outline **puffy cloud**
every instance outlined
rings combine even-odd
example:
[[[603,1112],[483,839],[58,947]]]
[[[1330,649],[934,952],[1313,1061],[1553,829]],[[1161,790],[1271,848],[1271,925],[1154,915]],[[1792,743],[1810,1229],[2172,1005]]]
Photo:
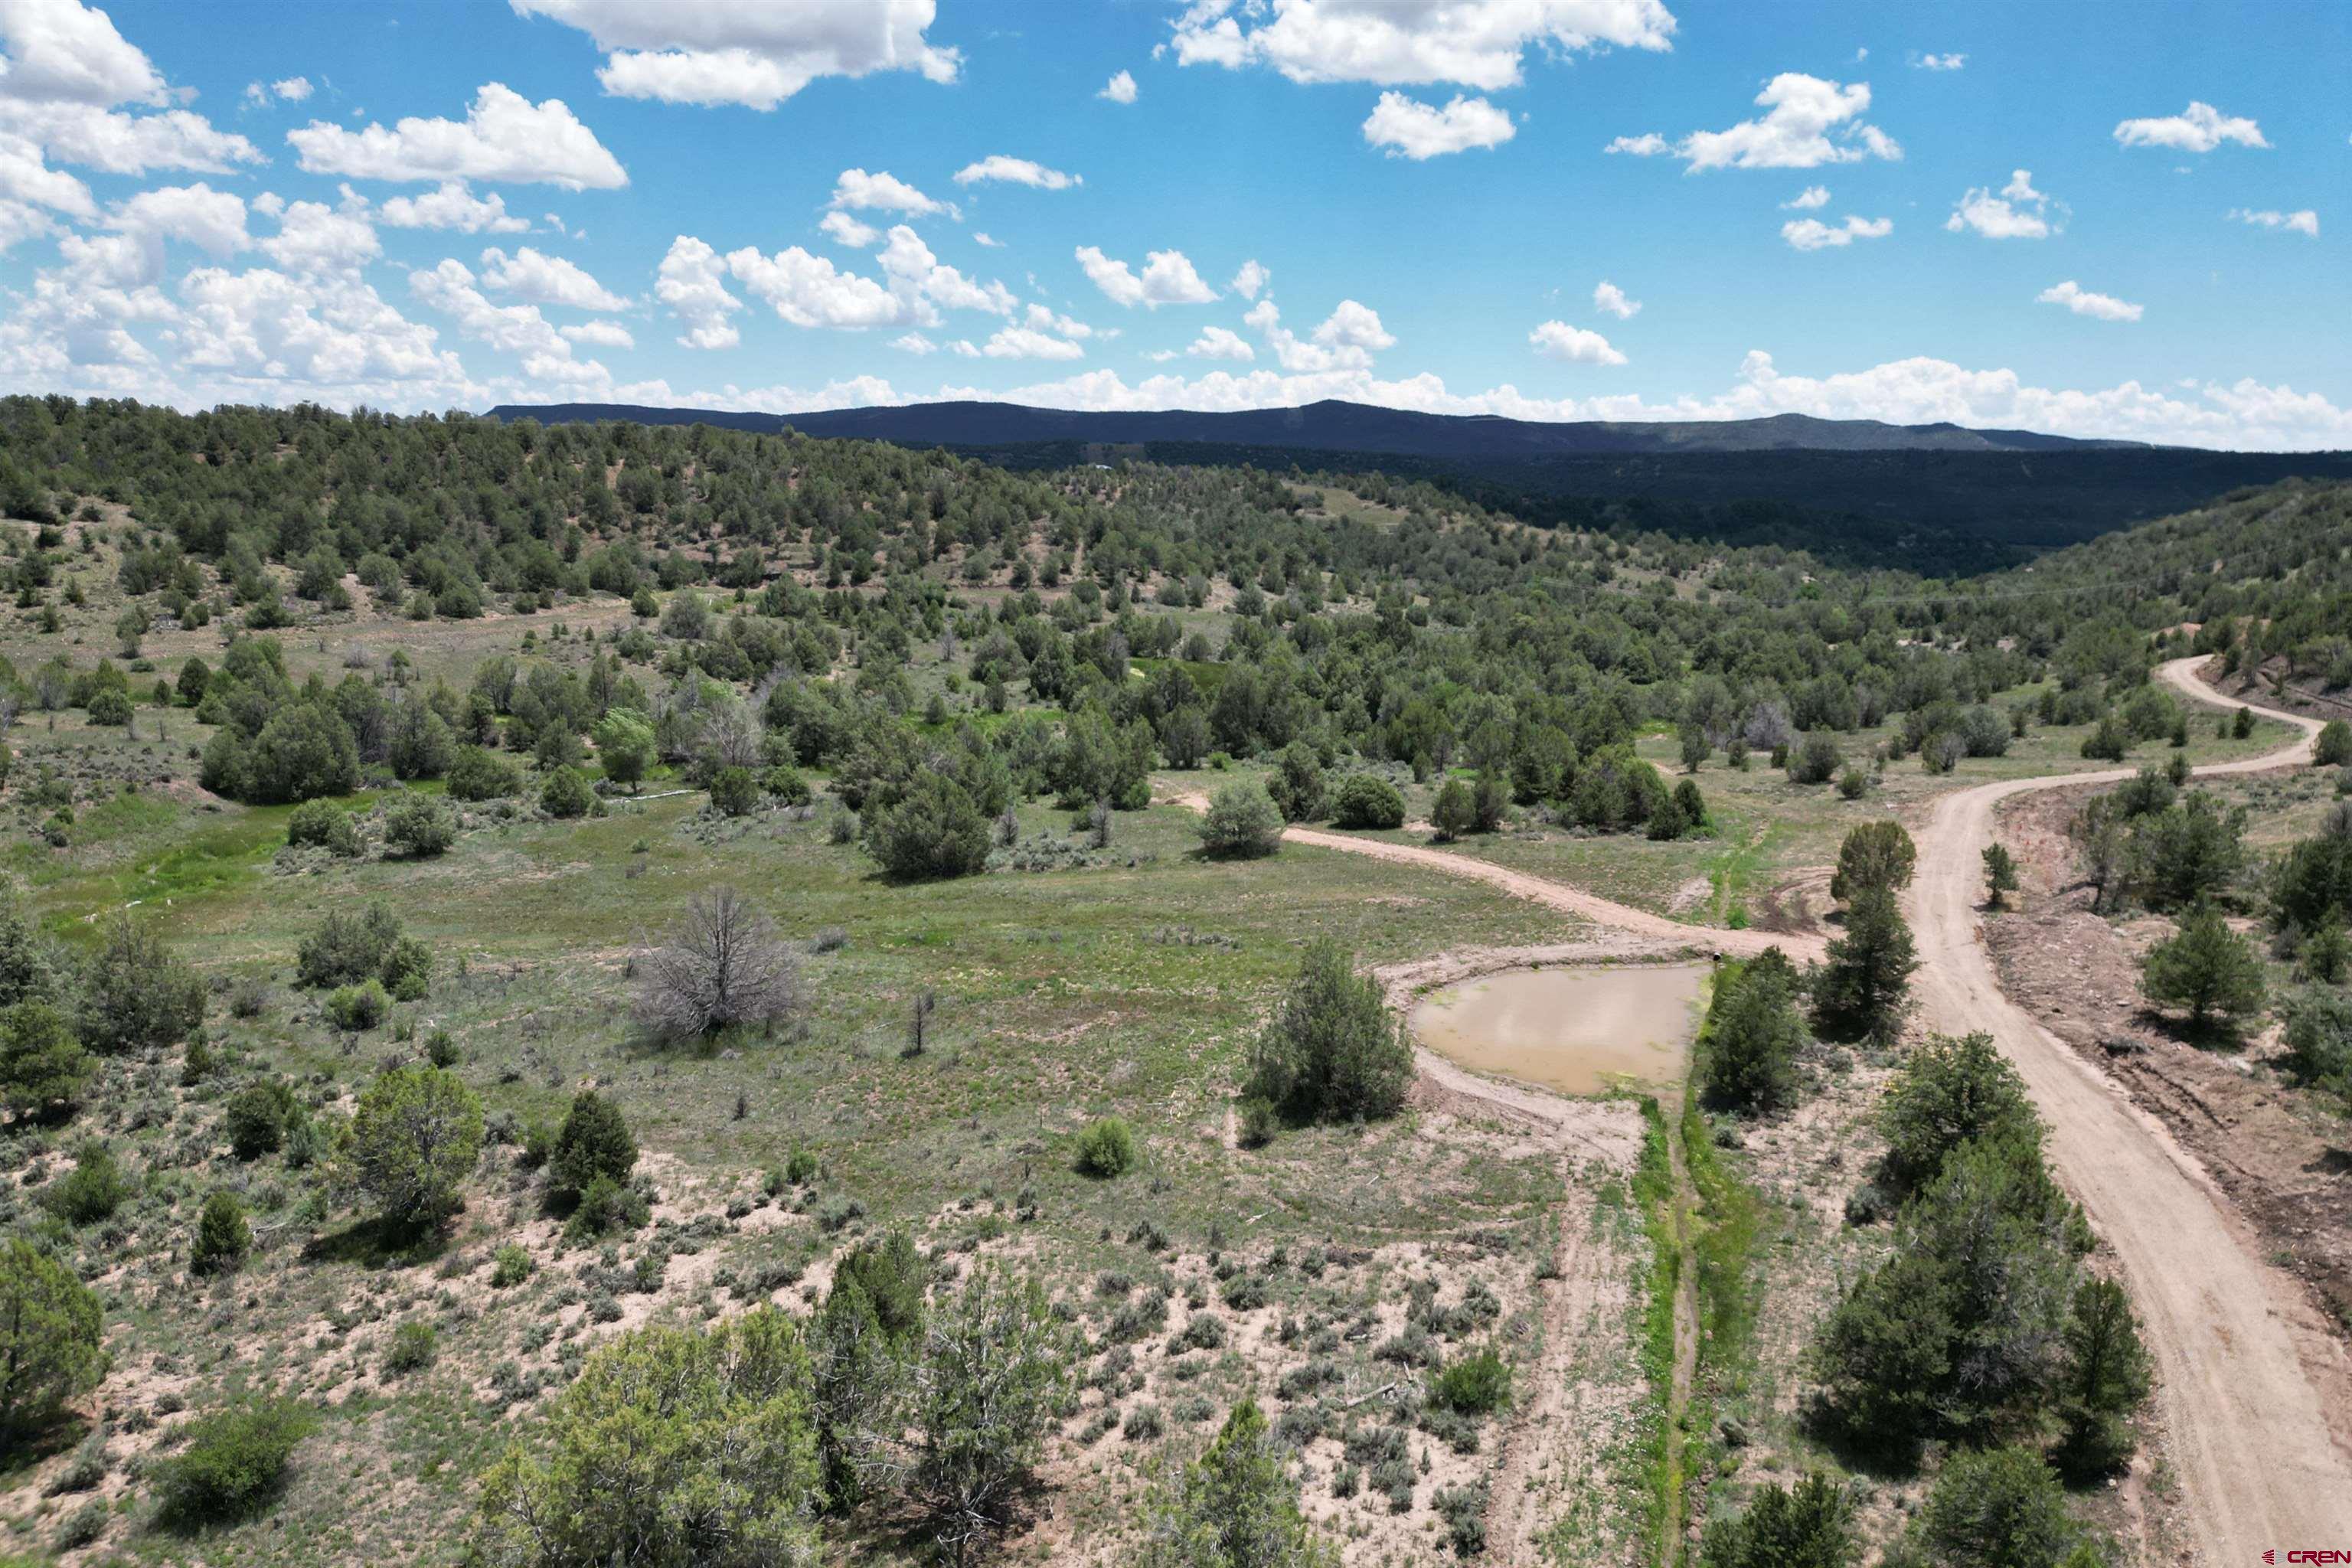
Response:
[[[879,255],[882,280],[838,268],[832,261],[793,246],[769,257],[751,247],[730,252],[725,258],[727,272],[792,325],[854,330],[889,326],[936,327],[942,310],[975,310],[1010,316],[1018,303],[1002,283],[981,284],[940,262],[910,227],[894,226]]]
[[[1938,72],[1953,72],[1964,69],[1968,57],[1965,53],[1914,53],[1910,58],[1910,63],[1914,68]]]
[[[793,246],[769,257],[750,247],[731,252],[727,257],[728,271],[753,295],[766,301],[780,318],[795,326],[856,329],[908,323],[912,319],[904,301],[883,284],[862,275],[840,271],[831,261]]]
[[[529,220],[507,213],[502,196],[494,191],[485,197],[476,197],[462,181],[446,181],[427,195],[396,196],[383,203],[378,214],[382,222],[393,227],[446,229],[467,233],[517,233],[529,231]]]
[[[124,39],[106,13],[72,0],[0,0],[0,143],[20,141],[64,163],[132,174],[163,168],[226,173],[239,163],[261,161],[259,152],[243,136],[218,132],[203,117],[178,107],[156,114],[130,114],[113,106],[165,107],[178,98],[142,50]],[[62,206],[51,196],[11,193],[0,185],[0,198],[88,216],[87,201]],[[0,145],[0,163],[15,157]]]
[[[1122,68],[1109,78],[1105,87],[1095,95],[1098,98],[1123,105],[1133,104],[1138,99],[1139,88],[1130,71]]]
[[[1056,313],[1045,305],[1033,302],[1026,308],[1025,323],[1034,330],[1054,332],[1063,336],[1083,340],[1094,336],[1095,331],[1089,324]]]
[[[1175,24],[1172,42],[1179,64],[1269,65],[1295,82],[1363,81],[1389,85],[1454,83],[1488,91],[1519,84],[1523,57],[1530,47],[1565,53],[1612,47],[1668,49],[1676,21],[1659,0],[1417,0],[1414,4],[1378,5],[1353,0],[1275,0],[1269,20],[1256,5],[1244,8],[1255,26],[1244,26],[1234,15],[1233,0],[1197,0]]]
[[[564,258],[548,256],[526,245],[510,257],[499,247],[487,248],[481,255],[484,285],[492,289],[514,294],[528,302],[599,311],[617,311],[627,308],[629,301],[604,288],[588,272]]]
[[[40,211],[26,204],[0,196],[0,256],[4,256],[16,245],[29,239],[49,237],[59,232],[58,225]]]
[[[1517,132],[1510,116],[1484,98],[1466,98],[1458,94],[1442,108],[1424,104],[1398,91],[1384,92],[1360,129],[1367,144],[1389,149],[1389,155],[1421,160],[1475,148],[1492,148],[1510,140]]]
[[[879,258],[892,291],[905,302],[913,320],[929,321],[933,305],[947,309],[975,310],[1009,316],[1017,303],[1001,281],[982,286],[950,267],[942,265],[911,228],[902,225],[892,227]]]
[[[1831,198],[1831,193],[1825,185],[1810,185],[1790,200],[1780,205],[1784,209],[1804,211],[1816,210],[1826,205]]]
[[[551,98],[536,105],[499,82],[482,86],[463,121],[404,117],[390,129],[373,123],[355,132],[320,120],[287,134],[304,171],[389,181],[474,180],[507,183],[550,183],[572,190],[625,187],[629,180],[622,165],[561,100]]]
[[[2200,153],[2211,152],[2227,141],[2255,149],[2270,147],[2253,119],[2227,117],[2207,102],[2192,100],[2180,115],[2125,120],[2116,125],[2112,135],[2123,146],[2150,146]]]
[[[1641,302],[1630,300],[1621,288],[1606,279],[1596,284],[1592,297],[1595,309],[1622,320],[1629,320],[1643,309]]]
[[[1886,218],[1870,219],[1850,215],[1839,225],[1830,225],[1812,218],[1793,220],[1784,224],[1780,231],[1783,238],[1793,248],[1807,251],[1849,246],[1855,240],[1883,237],[1892,230],[1892,221]]]
[[[40,146],[28,139],[0,132],[0,199],[18,205],[46,207],[88,223],[96,217],[96,205],[87,185],[69,173],[47,168]]]
[[[299,201],[285,206],[279,216],[279,234],[261,243],[260,248],[280,267],[299,276],[352,275],[383,254],[381,243],[362,203],[348,203],[340,210],[315,202]]]
[[[740,342],[740,333],[728,318],[743,308],[742,301],[724,288],[728,268],[712,247],[696,237],[677,236],[657,270],[655,296],[676,315],[687,331],[676,340],[682,346],[703,350],[719,350],[735,347]]]
[[[935,18],[935,0],[710,0],[689,5],[671,0],[509,0],[518,15],[545,16],[584,31],[609,58],[598,74],[605,91],[612,95],[701,106],[735,105],[768,111],[822,76],[858,78],[878,70],[914,69],[936,83],[955,80],[961,59],[957,49],[930,45],[923,35]]]
[[[1008,324],[992,334],[982,347],[981,353],[991,358],[1031,358],[1055,360],[1073,360],[1085,357],[1081,343],[1022,325]]]
[[[1528,335],[1529,343],[1540,356],[1566,363],[1613,366],[1628,363],[1627,357],[1609,343],[1602,334],[1554,320],[1542,322]]]
[[[1284,372],[1310,375],[1370,370],[1373,352],[1392,346],[1395,341],[1386,331],[1375,311],[1353,300],[1344,300],[1315,331],[1310,341],[1303,341],[1280,323],[1280,312],[1271,298],[1259,300],[1244,318],[1244,323],[1261,333]]]
[[[1074,255],[1089,279],[1105,296],[1125,308],[1140,303],[1155,310],[1160,305],[1206,303],[1217,298],[1216,292],[1202,280],[1188,258],[1179,250],[1148,252],[1147,265],[1139,279],[1125,261],[1108,258],[1097,247],[1077,247]]]
[[[2284,213],[2275,210],[2232,209],[2228,216],[2231,219],[2263,228],[2300,233],[2316,238],[2319,233],[2319,222],[2315,209],[2305,209]]]
[[[313,86],[306,78],[299,75],[270,83],[270,90],[280,100],[297,102],[307,100],[313,94]]]
[[[497,306],[491,303],[477,286],[476,275],[455,258],[446,258],[435,268],[410,273],[410,289],[419,300],[454,319],[462,335],[485,343],[500,352],[522,355],[570,355],[569,344],[534,305]]]
[[[599,320],[562,327],[558,330],[562,337],[572,342],[623,349],[634,349],[634,338],[627,329],[616,322]]]
[[[2072,279],[2044,289],[2036,296],[2037,302],[2061,305],[2076,314],[2109,321],[2138,321],[2145,307],[2107,295],[2084,289]]]
[[[134,289],[161,282],[164,269],[164,240],[194,244],[218,259],[249,247],[246,204],[236,195],[199,184],[145,190],[110,206],[103,221],[109,234],[95,236],[68,235],[61,241],[60,251],[68,264],[72,287],[86,289]]]
[[[2059,205],[2057,222],[2051,221],[2051,198],[2032,186],[2029,171],[2018,168],[1998,195],[1989,188],[1970,188],[1946,221],[1946,230],[1956,233],[1972,231],[1989,239],[2042,238],[2063,227],[2064,206]]]
[[[37,144],[58,160],[113,174],[141,174],[158,168],[227,174],[237,164],[264,162],[262,153],[245,136],[218,131],[203,117],[184,110],[136,115],[77,102],[30,102],[0,94],[0,133],[9,133]],[[0,89],[8,79],[0,75]]]
[[[976,244],[987,248],[1000,248],[1003,247],[1004,242],[995,238],[985,231],[974,231],[971,237]]]
[[[1255,361],[1255,352],[1247,342],[1230,330],[1223,327],[1210,326],[1183,352],[1192,357],[1240,362]]]
[[[921,333],[911,331],[889,342],[889,347],[918,355],[927,355],[937,352],[938,345]]]
[[[1807,168],[1873,158],[1900,160],[1901,147],[1876,127],[1858,118],[1871,106],[1871,90],[1867,83],[1844,84],[1791,71],[1773,77],[1753,100],[1768,112],[1719,132],[1694,132],[1675,144],[1654,133],[1614,139],[1604,151],[1643,156],[1670,153],[1687,162],[1691,173],[1718,168]]]
[[[1045,167],[1033,161],[996,153],[967,165],[953,175],[954,182],[961,186],[982,182],[1013,183],[1046,190],[1061,190],[1083,184],[1082,177]]]
[[[828,205],[835,209],[885,210],[914,216],[929,216],[950,211],[949,205],[939,202],[886,171],[871,174],[862,168],[850,168],[840,173]]]
[[[438,348],[433,329],[408,320],[362,280],[351,277],[296,278],[268,268],[237,272],[208,267],[192,271],[178,286],[184,312],[171,334],[180,350],[181,363],[236,386],[268,389],[278,396],[320,395],[327,401],[416,407],[479,401],[483,389],[472,384],[454,353]]]
[[[1270,279],[1270,271],[1254,258],[1244,261],[1229,284],[1230,288],[1244,298],[1255,300]]]
[[[129,102],[160,106],[166,99],[166,84],[143,52],[123,38],[105,12],[85,6],[77,0],[6,0],[0,4],[0,96],[26,102],[74,103],[102,107]]]
[[[1381,352],[1394,345],[1396,339],[1385,330],[1377,312],[1351,299],[1342,300],[1329,317],[1314,331],[1314,342],[1328,348],[1350,347]]]
[[[818,225],[821,231],[836,243],[853,248],[863,248],[874,245],[880,237],[880,231],[842,211],[836,210],[826,213]]]

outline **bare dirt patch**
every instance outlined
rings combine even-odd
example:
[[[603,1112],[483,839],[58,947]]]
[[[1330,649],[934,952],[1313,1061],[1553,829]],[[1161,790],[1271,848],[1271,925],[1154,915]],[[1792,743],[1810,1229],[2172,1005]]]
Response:
[[[2090,791],[2066,790],[2020,797],[2000,810],[2000,834],[2019,859],[2024,886],[2015,912],[1986,921],[1984,930],[2005,990],[2062,1040],[2103,1068],[2200,1159],[2256,1231],[2268,1253],[2312,1289],[2340,1336],[2352,1322],[2352,1142],[2347,1124],[2283,1082],[2268,1065],[2280,1049],[2275,1027],[2249,1039],[2241,1051],[2215,1051],[2185,1042],[2144,1008],[2137,963],[2148,946],[2169,931],[2170,922],[2156,918],[2113,923],[2090,912],[2088,889],[2074,886],[2063,825]]]

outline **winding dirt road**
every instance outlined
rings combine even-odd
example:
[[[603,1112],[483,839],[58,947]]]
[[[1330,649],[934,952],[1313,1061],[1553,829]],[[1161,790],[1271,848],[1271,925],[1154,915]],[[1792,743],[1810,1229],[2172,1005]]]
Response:
[[[2210,1568],[2252,1564],[2264,1550],[2352,1549],[2352,1462],[2335,1428],[2352,1429],[2352,1365],[2294,1280],[2270,1264],[2202,1165],[2117,1086],[2005,997],[1978,931],[1983,852],[1998,803],[2021,793],[2126,780],[2133,768],[2007,780],[1943,796],[1918,841],[1918,870],[1908,898],[1922,966],[1914,985],[1925,1023],[1938,1033],[1989,1032],[2020,1071],[2051,1128],[2051,1155],[2059,1174],[2120,1260],[2157,1363],[2172,1464],[2187,1496],[2198,1561]],[[1293,826],[1284,839],[1471,879],[1636,937],[1747,955],[1778,945],[1799,960],[1820,956],[1821,938],[1694,927],[1546,879],[1443,850]],[[2196,769],[2199,776],[2251,773],[2310,763],[2318,721],[2247,704],[2303,731],[2298,742],[2268,754]],[[2165,664],[2158,677],[2195,701],[2235,707],[2199,679],[2195,657]],[[1475,1092],[1496,1099],[1499,1086],[1479,1079]],[[1188,792],[1180,801],[1203,810],[1206,797]]]
[[[2252,1563],[2265,1549],[2352,1548],[2352,1464],[2330,1430],[2329,1408],[2352,1384],[2343,1355],[2293,1279],[2266,1262],[2205,1169],[2116,1084],[2004,996],[1978,930],[1983,850],[1998,803],[2028,791],[2126,780],[2131,768],[1991,784],[1943,797],[1923,836],[1909,903],[1922,967],[1914,983],[1926,1024],[1941,1033],[1989,1032],[2021,1073],[2052,1129],[2051,1154],[2058,1173],[2120,1259],[2159,1371],[2160,1401],[2200,1561],[2213,1568]],[[2305,731],[2295,745],[2253,758],[2197,769],[2199,775],[2254,772],[2309,762],[2318,721],[2258,707],[2253,710]],[[2172,660],[2158,672],[2167,684],[2206,704],[2223,700],[2195,676],[2202,658]]]

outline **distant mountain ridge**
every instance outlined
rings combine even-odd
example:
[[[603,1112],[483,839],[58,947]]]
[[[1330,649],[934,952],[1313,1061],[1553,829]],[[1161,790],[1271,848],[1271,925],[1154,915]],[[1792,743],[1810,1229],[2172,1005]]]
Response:
[[[2150,450],[2146,443],[2077,439],[2020,430],[1974,429],[1948,423],[1902,426],[1870,420],[1832,420],[1794,414],[1730,421],[1544,422],[1486,416],[1438,415],[1330,400],[1296,407],[1221,412],[1179,410],[1088,412],[983,401],[952,401],[782,415],[603,404],[500,405],[488,416],[553,423],[618,421],[664,425],[701,423],[757,432],[792,428],[811,437],[866,438],[902,445],[980,447],[1048,442],[1139,445],[1177,442],[1444,458],[1530,458],[1563,456],[1769,451],[2033,453],[2080,450]]]

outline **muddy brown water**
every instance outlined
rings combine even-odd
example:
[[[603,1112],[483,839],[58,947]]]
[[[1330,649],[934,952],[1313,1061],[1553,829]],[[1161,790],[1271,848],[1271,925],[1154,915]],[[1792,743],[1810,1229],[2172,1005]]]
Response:
[[[1571,1095],[1596,1094],[1624,1087],[1670,1088],[1682,1083],[1710,966],[1695,963],[1558,967],[1503,971],[1432,993],[1413,1007],[1409,1021],[1423,1044],[1466,1068],[1509,1077]]]

